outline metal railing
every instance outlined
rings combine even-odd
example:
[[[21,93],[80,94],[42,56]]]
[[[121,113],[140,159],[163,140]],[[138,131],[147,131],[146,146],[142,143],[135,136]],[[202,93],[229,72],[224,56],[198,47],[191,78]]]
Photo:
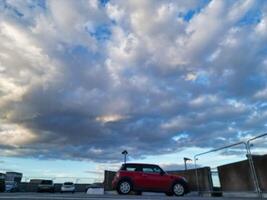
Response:
[[[255,165],[253,159],[253,157],[251,151],[251,146],[252,148],[251,142],[262,138],[265,137],[267,137],[267,133],[263,133],[265,134],[262,134],[258,136],[252,138],[248,140],[246,144],[247,144],[248,154],[248,158],[251,170],[253,171],[254,180],[254,184],[260,198],[264,197],[263,196],[262,191],[259,184],[259,180],[255,169]]]
[[[197,161],[199,158],[199,157],[210,153],[217,152],[221,150],[228,149],[232,147],[235,147],[240,145],[244,145],[245,149],[247,154],[246,154],[249,164],[249,168],[253,182],[254,188],[259,198],[261,198],[263,197],[262,192],[260,187],[259,182],[255,168],[255,163],[254,165],[253,157],[251,153],[251,142],[262,138],[265,137],[267,137],[267,133],[266,133],[259,135],[248,140],[244,142],[244,141],[232,144],[218,148],[214,149],[204,152],[197,154],[194,157],[195,172],[197,188],[199,195],[201,194],[198,175]],[[212,188],[210,191],[206,191],[208,192],[212,192]]]

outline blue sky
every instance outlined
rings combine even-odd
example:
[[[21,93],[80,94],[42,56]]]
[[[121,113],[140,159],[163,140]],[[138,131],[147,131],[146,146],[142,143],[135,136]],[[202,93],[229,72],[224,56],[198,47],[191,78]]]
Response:
[[[117,169],[122,160],[121,150],[128,149],[131,161],[159,163],[167,169],[177,169],[183,167],[183,156],[192,157],[197,153],[250,138],[266,131],[267,109],[266,105],[267,95],[267,53],[266,49],[267,35],[267,1],[239,0],[235,1],[229,0],[190,0],[186,1],[174,0],[135,0],[131,1],[113,0],[108,1],[86,0],[39,0],[0,0],[0,171],[14,170],[23,172],[27,177],[57,176],[101,178],[104,169]],[[230,160],[239,160],[241,156],[234,156]],[[227,153],[220,160],[225,160]]]

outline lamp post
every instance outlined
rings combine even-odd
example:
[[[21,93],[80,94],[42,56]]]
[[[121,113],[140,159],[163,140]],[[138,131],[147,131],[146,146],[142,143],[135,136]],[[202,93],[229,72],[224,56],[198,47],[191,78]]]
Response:
[[[126,164],[126,158],[128,153],[127,150],[125,150],[121,153],[124,155],[124,164]]]
[[[185,170],[187,170],[187,161],[192,161],[190,158],[184,157],[184,162]]]

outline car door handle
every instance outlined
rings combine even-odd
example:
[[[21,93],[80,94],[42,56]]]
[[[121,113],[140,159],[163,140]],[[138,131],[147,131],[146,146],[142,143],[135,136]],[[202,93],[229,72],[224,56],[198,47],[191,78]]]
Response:
[[[143,174],[142,175],[143,177],[147,177],[147,175]]]

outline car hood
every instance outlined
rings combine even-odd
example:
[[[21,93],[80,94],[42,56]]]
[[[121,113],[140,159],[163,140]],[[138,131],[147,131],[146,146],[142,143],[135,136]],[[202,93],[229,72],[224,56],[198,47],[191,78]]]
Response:
[[[168,174],[168,176],[174,179],[181,179],[187,182],[186,178],[183,177],[183,176],[171,174]]]

